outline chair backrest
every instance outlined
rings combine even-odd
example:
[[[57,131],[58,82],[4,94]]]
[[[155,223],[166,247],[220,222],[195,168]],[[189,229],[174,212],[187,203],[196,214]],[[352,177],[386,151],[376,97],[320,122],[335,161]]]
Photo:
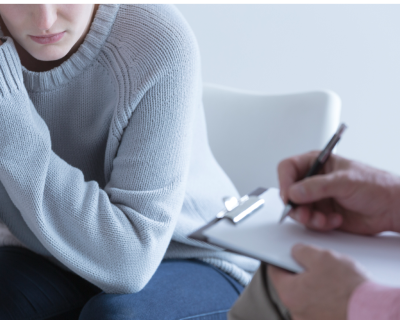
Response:
[[[277,168],[278,163],[284,158],[309,151],[323,148],[338,127],[340,118],[341,102],[339,96],[329,91],[318,91],[279,95],[270,95],[247,92],[205,83],[203,94],[203,101],[205,110],[208,132],[208,137],[211,149],[218,162],[233,182],[241,195],[246,194],[259,186],[268,187],[278,187]]]

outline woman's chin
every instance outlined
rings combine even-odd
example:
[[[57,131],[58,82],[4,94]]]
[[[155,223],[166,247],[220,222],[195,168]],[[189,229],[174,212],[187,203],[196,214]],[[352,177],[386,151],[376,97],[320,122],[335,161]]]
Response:
[[[54,48],[49,47],[38,49],[40,50],[27,50],[28,53],[36,59],[42,61],[54,61],[59,60],[63,58],[68,54],[69,50],[61,48]]]

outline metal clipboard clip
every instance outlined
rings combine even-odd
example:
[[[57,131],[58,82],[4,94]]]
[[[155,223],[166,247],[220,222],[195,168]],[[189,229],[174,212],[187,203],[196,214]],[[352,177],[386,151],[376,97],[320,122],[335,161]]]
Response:
[[[264,205],[265,200],[258,196],[263,193],[268,189],[262,188],[258,188],[249,194],[244,196],[239,199],[235,197],[227,197],[223,199],[225,207],[225,209],[219,212],[216,217],[217,219],[227,218],[236,224],[253,213]]]

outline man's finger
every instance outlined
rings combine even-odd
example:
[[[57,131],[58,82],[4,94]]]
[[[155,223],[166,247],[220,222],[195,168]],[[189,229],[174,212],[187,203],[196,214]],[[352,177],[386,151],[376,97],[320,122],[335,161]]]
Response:
[[[338,198],[345,197],[353,191],[354,185],[349,183],[350,179],[347,172],[343,171],[337,171],[329,174],[317,175],[305,179],[290,186],[288,193],[289,199],[299,204],[306,204],[329,198]]]
[[[296,244],[292,249],[292,255],[295,260],[303,267],[307,270],[311,269],[313,265],[315,265],[319,258],[322,250],[312,246],[301,244]]]
[[[307,228],[319,231],[329,231],[340,227],[343,222],[343,216],[337,213],[324,213],[320,211],[314,210],[312,208],[305,206],[297,206],[290,215],[293,219],[306,226]]]
[[[297,181],[305,176],[305,175],[318,155],[318,151],[313,151],[302,155],[295,156],[286,159],[280,162],[278,166],[278,174],[279,184],[282,196],[284,201],[287,202],[288,200],[287,196],[287,192],[290,186]]]

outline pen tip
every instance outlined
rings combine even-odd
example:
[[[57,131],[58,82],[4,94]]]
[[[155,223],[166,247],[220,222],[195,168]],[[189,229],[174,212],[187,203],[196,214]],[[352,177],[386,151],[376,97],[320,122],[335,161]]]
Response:
[[[284,209],[282,213],[281,217],[279,221],[279,224],[283,224],[282,223],[287,216],[288,216],[290,211],[291,211],[292,207],[290,204],[286,204]]]

